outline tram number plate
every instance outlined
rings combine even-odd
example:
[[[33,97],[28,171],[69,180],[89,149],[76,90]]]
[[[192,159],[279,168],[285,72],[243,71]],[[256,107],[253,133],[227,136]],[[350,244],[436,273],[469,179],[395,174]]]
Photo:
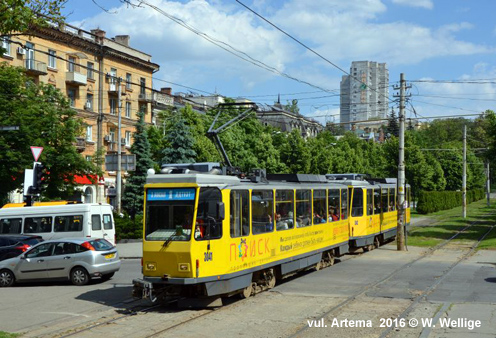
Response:
[[[211,261],[214,259],[212,258],[213,256],[212,252],[205,252],[204,255],[204,260],[205,262],[210,261]]]

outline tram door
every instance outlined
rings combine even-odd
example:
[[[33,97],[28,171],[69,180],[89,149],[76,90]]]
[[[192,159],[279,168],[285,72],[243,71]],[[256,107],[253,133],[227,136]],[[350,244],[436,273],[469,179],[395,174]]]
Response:
[[[358,237],[366,235],[366,225],[364,215],[364,188],[353,187],[349,188],[350,210],[351,210],[350,215],[350,237]]]

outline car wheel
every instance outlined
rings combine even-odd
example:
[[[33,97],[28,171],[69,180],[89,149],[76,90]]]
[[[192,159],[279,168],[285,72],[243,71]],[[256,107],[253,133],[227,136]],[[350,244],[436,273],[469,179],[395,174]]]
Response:
[[[104,274],[102,277],[102,280],[106,281],[111,279],[114,276],[115,272],[111,272],[113,273]]]
[[[71,272],[70,276],[71,282],[75,285],[81,286],[84,285],[88,284],[90,278],[88,273],[84,268],[80,267],[75,267]]]
[[[8,287],[14,284],[15,280],[15,277],[13,273],[9,270],[1,270],[0,273],[0,287]]]

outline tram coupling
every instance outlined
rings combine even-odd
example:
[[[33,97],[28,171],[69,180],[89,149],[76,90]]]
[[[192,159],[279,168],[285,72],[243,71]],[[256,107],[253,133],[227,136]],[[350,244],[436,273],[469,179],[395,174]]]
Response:
[[[142,279],[133,279],[133,290],[132,294],[134,298],[144,299],[148,299],[152,302],[155,302],[157,299],[157,297],[153,295],[153,284]]]

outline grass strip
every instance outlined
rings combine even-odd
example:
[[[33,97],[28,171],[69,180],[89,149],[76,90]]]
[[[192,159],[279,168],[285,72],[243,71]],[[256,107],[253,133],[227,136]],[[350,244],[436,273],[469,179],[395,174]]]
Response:
[[[427,216],[434,219],[433,225],[424,227],[412,227],[408,232],[408,236],[407,243],[409,246],[432,247],[449,238],[472,222],[478,222],[461,234],[456,237],[453,241],[461,243],[475,241],[479,239],[496,221],[496,200],[491,200],[491,205],[488,207],[485,199],[480,201],[474,202],[467,206],[467,218],[462,218],[462,207],[459,207],[430,214]],[[492,231],[481,243],[479,248],[484,249],[496,249],[496,231]]]

